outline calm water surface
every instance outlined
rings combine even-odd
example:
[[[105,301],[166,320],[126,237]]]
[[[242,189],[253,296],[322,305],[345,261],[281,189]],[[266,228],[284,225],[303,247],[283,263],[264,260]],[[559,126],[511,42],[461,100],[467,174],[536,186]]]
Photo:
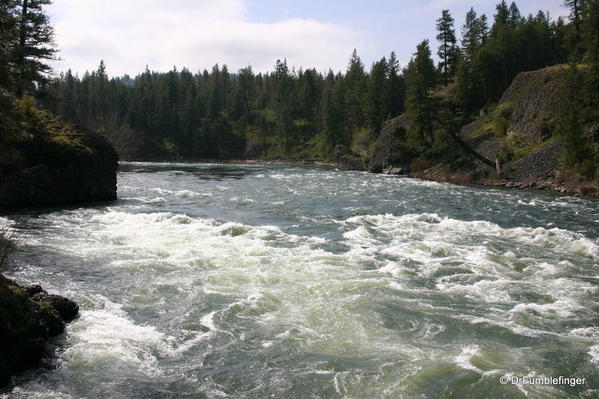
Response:
[[[55,357],[47,361],[54,367],[21,375],[3,398],[522,398],[599,397],[599,202],[532,192],[472,188],[323,168],[242,165],[122,163],[117,203],[6,214],[0,222],[17,230],[20,245],[10,274],[23,283],[42,282],[48,290],[72,297],[81,304],[81,316],[53,341]],[[500,385],[503,376],[585,377],[584,385]]]

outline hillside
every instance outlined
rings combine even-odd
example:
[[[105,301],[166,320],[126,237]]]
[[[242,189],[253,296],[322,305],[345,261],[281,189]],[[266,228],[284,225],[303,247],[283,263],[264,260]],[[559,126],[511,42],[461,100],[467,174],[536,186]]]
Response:
[[[467,153],[455,143],[449,143],[443,159],[424,159],[409,149],[405,137],[405,132],[409,127],[409,115],[405,114],[386,122],[378,139],[372,147],[369,156],[363,161],[363,169],[378,172],[384,171],[410,175],[431,180],[525,188],[551,189],[567,193],[594,196],[599,196],[598,172],[593,178],[586,178],[564,167],[562,162],[565,148],[564,136],[560,132],[560,121],[564,111],[564,100],[572,95],[568,81],[568,65],[557,65],[535,71],[520,73],[505,92],[496,106],[487,108],[478,119],[462,128],[460,136],[465,143],[488,160],[499,163],[499,169],[490,167]],[[593,141],[596,135],[597,123],[587,116],[581,115],[579,121],[583,129],[583,139]],[[577,67],[583,75],[587,73],[587,67]],[[593,143],[589,142],[588,147],[592,148]],[[593,165],[593,158],[588,161]],[[590,157],[597,156],[591,152]]]

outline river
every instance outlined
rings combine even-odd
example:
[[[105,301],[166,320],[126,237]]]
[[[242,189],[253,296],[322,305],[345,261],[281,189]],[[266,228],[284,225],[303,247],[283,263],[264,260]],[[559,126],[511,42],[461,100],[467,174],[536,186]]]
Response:
[[[14,254],[11,276],[23,283],[41,283],[48,291],[71,297],[81,305],[81,314],[53,344],[55,353],[46,367],[21,375],[1,398],[386,398],[597,397],[599,390],[599,202],[538,192],[467,187],[357,172],[341,172],[330,168],[251,165],[122,163],[118,178],[118,202],[54,209],[35,209],[2,216],[0,223],[17,231],[19,251]],[[531,384],[513,380],[519,377],[560,377],[585,379],[583,384]]]

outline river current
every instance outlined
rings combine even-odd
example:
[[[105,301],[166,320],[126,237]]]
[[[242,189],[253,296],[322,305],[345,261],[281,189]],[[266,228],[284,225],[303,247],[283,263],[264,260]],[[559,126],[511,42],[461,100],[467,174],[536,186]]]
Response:
[[[118,178],[119,201],[86,206],[22,211],[0,217],[0,224],[15,229],[19,244],[8,275],[23,283],[40,283],[50,292],[69,296],[81,305],[80,317],[68,325],[65,333],[52,341],[54,355],[46,359],[46,367],[19,376],[1,398],[523,398],[599,397],[599,202],[536,192],[474,188],[357,172],[342,172],[329,168],[250,165],[122,163]],[[581,384],[531,384],[516,378],[560,377],[585,379]]]

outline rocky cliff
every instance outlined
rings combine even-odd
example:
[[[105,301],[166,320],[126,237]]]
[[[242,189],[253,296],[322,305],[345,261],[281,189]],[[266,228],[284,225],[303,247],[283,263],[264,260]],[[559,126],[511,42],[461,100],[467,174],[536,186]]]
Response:
[[[116,199],[116,172],[118,164],[118,156],[106,139],[97,135],[80,132],[71,125],[61,120],[49,112],[38,108],[32,99],[26,98],[18,101],[5,92],[0,92],[0,124],[4,133],[0,136],[0,208],[7,208],[40,205],[56,205],[81,202],[112,200]]]
[[[580,194],[588,196],[599,196],[599,182],[574,179],[561,169],[560,160],[564,150],[564,142],[557,132],[560,114],[563,110],[563,100],[569,90],[566,79],[568,65],[559,65],[539,70],[518,74],[497,105],[482,112],[480,118],[462,128],[460,136],[467,145],[485,158],[494,162],[498,159],[499,169],[492,168],[471,156],[455,144],[440,161],[427,160],[412,153],[406,144],[405,133],[410,128],[409,117],[405,114],[386,122],[379,137],[372,146],[365,169],[377,173],[409,174],[413,176],[433,180],[467,184],[502,185],[508,187],[550,189],[571,194]],[[581,121],[587,131],[595,129],[588,137],[597,136],[598,126],[597,121]],[[357,165],[360,161],[354,157],[353,162]]]
[[[499,159],[502,165],[501,173],[495,174],[487,169],[485,173],[481,173],[483,168],[479,163],[476,168],[476,180],[483,183],[500,184],[511,187],[551,189],[569,193],[593,196],[599,195],[597,182],[572,177],[561,166],[560,160],[564,151],[564,140],[558,133],[560,116],[563,111],[564,99],[572,94],[567,83],[568,65],[557,65],[551,67],[519,74],[503,95],[496,107],[462,130],[462,134],[474,148],[489,159]],[[580,120],[585,129],[593,129],[594,121]]]

